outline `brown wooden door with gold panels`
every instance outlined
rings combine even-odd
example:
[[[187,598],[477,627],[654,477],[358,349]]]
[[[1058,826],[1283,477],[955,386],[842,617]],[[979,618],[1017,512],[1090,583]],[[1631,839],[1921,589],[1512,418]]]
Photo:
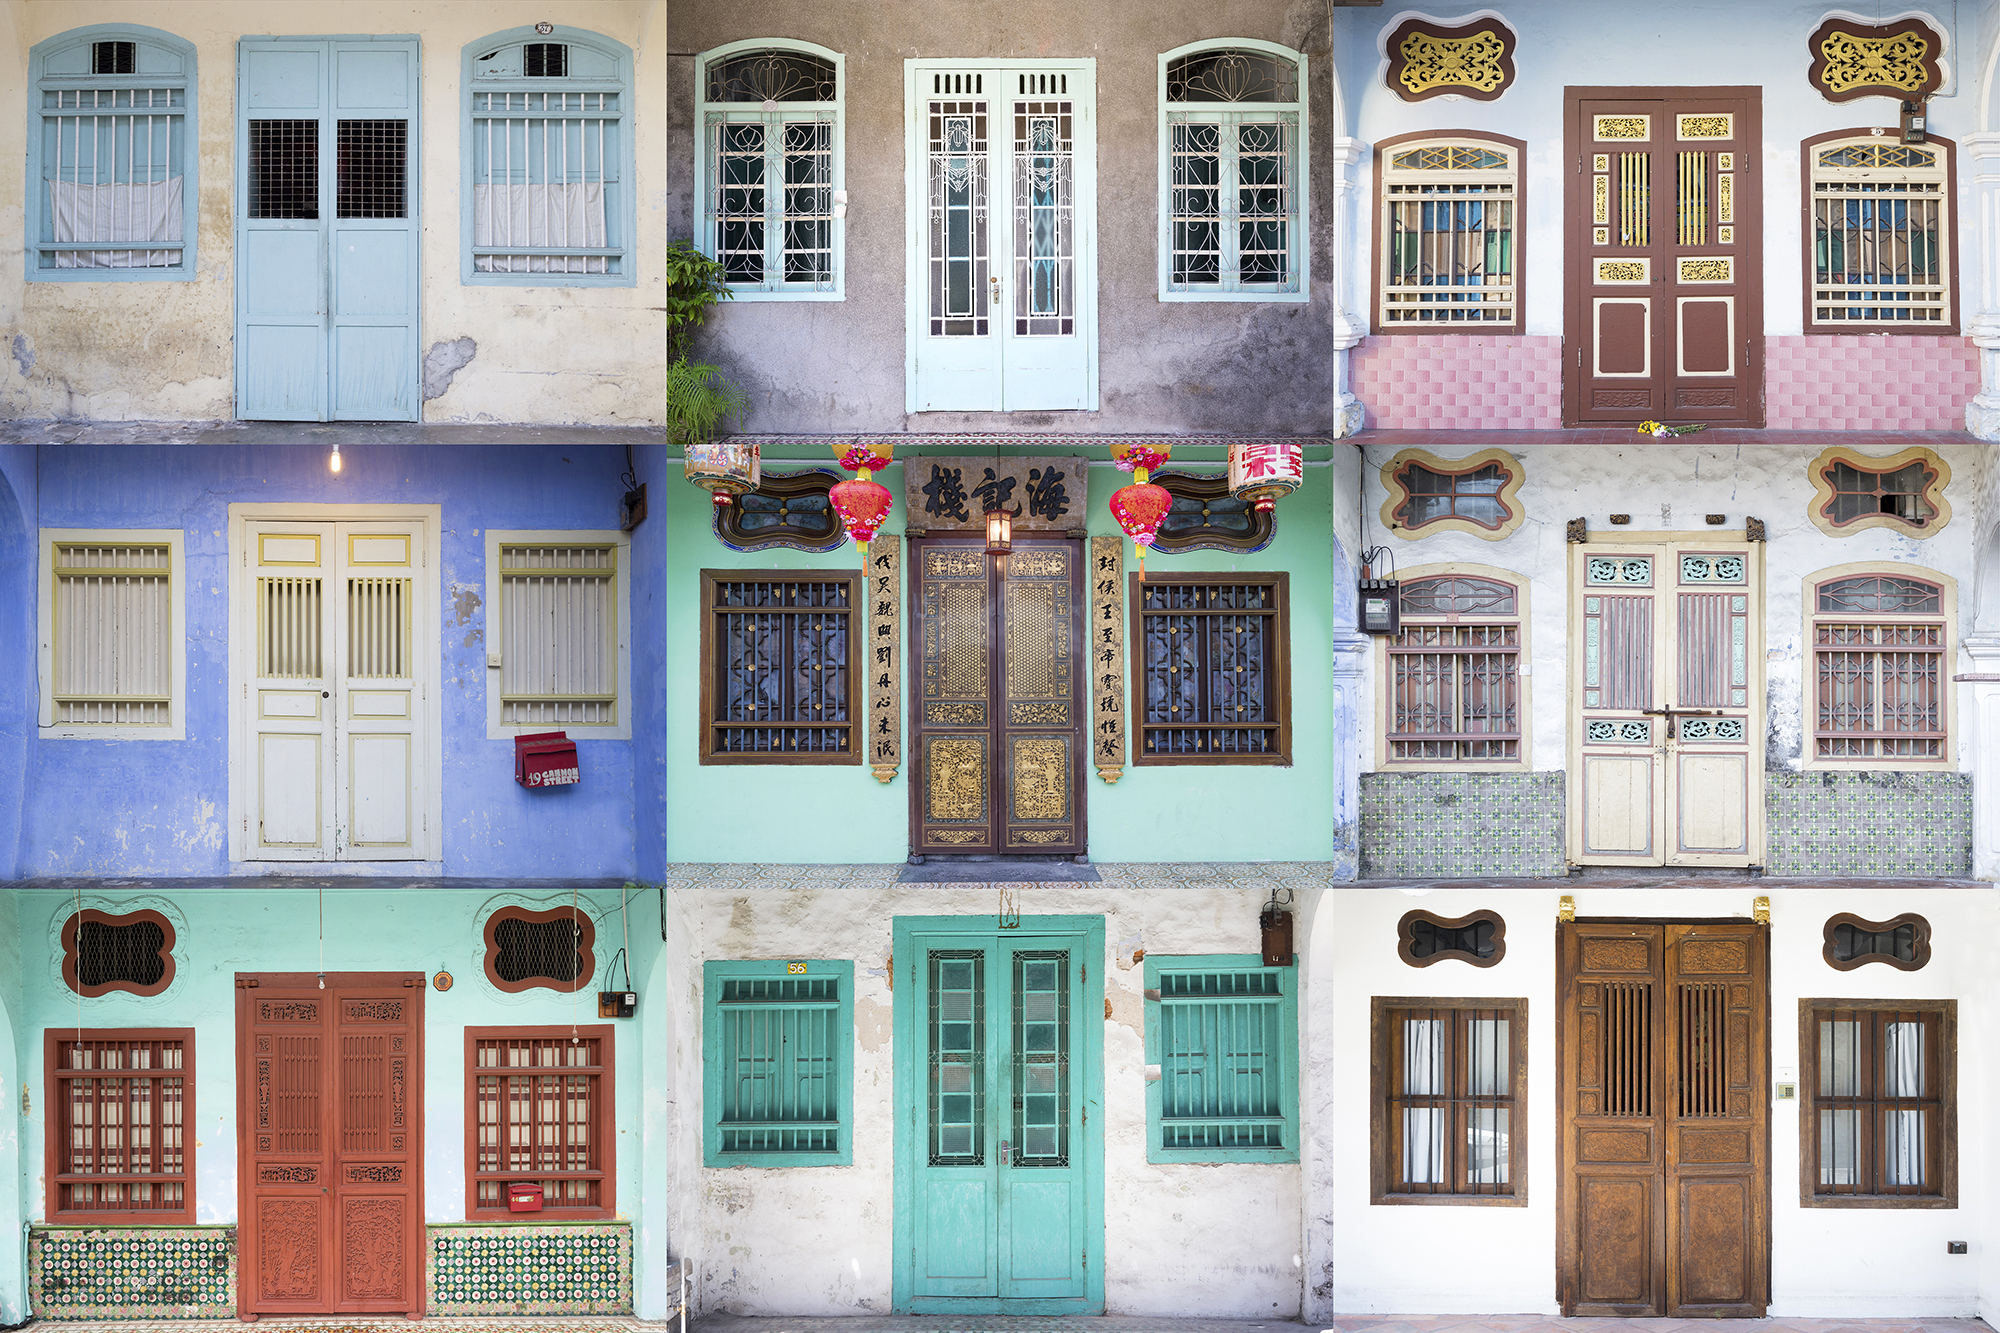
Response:
[[[326,974],[299,974],[238,974],[236,979],[239,1088],[239,1315],[401,1312],[420,1318],[425,1305],[422,1199],[422,1049],[424,976],[397,974]]]
[[[1567,88],[1567,145],[1573,168],[1565,202],[1566,316],[1563,376],[1565,425],[1645,421],[1763,426],[1759,92],[1758,88]]]
[[[1080,854],[1086,852],[1083,779],[1088,761],[1082,669],[1083,549],[1080,541],[1039,535],[1015,538],[1010,554],[988,555],[980,538],[914,538],[911,592],[919,645],[913,661],[914,780],[912,784],[912,852],[925,855]]]
[[[1768,937],[1766,926],[1749,923],[1573,923],[1558,925],[1561,1073],[1558,1286],[1563,1315],[1762,1318],[1769,1300]]]

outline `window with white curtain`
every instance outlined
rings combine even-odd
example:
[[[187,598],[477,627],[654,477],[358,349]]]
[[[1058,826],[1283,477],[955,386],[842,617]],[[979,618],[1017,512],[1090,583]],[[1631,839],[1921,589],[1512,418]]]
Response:
[[[1956,1200],[1955,1001],[1804,1000],[1802,1063],[1804,1080],[1802,1143],[1809,1159],[1804,1203],[1814,1206],[1887,1207],[1950,1207]]]
[[[192,44],[159,30],[129,25],[74,28],[32,48],[26,219],[29,281],[188,280],[194,276],[196,182],[194,103],[196,55]]]
[[[177,530],[48,530],[42,533],[43,572],[39,613],[41,657],[41,736],[54,739],[182,739],[185,670],[182,533]]]
[[[487,532],[487,620],[488,734],[492,738],[550,730],[570,730],[573,737],[626,738],[630,737],[629,542],[621,532]]]
[[[839,299],[842,295],[844,57],[809,43],[765,39],[731,43],[699,57],[702,196],[700,247],[723,264],[726,281],[738,299]]]
[[[472,285],[633,285],[632,246],[635,224],[632,185],[630,50],[613,38],[558,26],[548,35],[526,27],[492,35],[465,48],[463,143],[464,280]]]
[[[1521,1187],[1523,1155],[1520,1142],[1526,1074],[1525,999],[1375,999],[1375,1096],[1380,1109],[1375,1121],[1373,1202],[1526,1202]]]

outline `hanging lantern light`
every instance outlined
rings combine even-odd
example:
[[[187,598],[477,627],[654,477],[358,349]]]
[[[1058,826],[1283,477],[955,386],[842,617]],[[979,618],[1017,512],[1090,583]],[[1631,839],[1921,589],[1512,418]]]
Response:
[[[1144,581],[1144,559],[1147,548],[1154,543],[1160,524],[1173,505],[1173,495],[1163,487],[1142,481],[1117,490],[1110,498],[1109,509],[1122,531],[1133,540],[1137,549],[1139,580]]]
[[[1235,439],[1229,445],[1229,484],[1233,497],[1252,504],[1257,511],[1267,512],[1273,509],[1276,501],[1299,487],[1303,479],[1303,447],[1297,440]]]
[[[985,511],[984,516],[986,532],[986,550],[989,554],[1004,555],[1011,551],[1011,523],[1012,515],[1007,509],[995,507]]]
[[[893,442],[884,442],[878,451],[873,445],[854,445],[839,453],[840,466],[857,472],[857,478],[837,483],[829,489],[829,498],[849,535],[856,541],[865,567],[868,544],[893,508],[894,498],[889,489],[871,479],[872,472],[888,467],[892,459]]]
[[[685,474],[690,482],[711,492],[715,504],[722,507],[733,503],[733,497],[756,490],[761,480],[760,444],[736,438],[689,444],[685,454]]]

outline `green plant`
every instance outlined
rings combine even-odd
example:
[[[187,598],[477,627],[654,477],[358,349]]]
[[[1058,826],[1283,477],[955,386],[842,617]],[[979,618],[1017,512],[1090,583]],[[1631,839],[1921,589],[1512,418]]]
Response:
[[[666,421],[670,443],[686,448],[707,442],[725,419],[738,420],[748,408],[748,398],[742,388],[722,376],[717,367],[678,359],[667,367],[665,381]]]
[[[684,362],[689,354],[692,336],[716,303],[734,297],[726,284],[723,264],[698,250],[691,241],[679,240],[668,244],[666,263],[666,306],[669,362]]]

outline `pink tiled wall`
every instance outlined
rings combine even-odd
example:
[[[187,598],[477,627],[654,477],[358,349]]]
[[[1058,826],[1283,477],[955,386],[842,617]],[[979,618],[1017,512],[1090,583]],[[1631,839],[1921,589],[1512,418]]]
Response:
[[[1767,428],[1777,430],[1824,429],[1963,430],[1965,403],[1980,390],[1978,351],[1967,338],[1951,336],[1861,335],[1791,335],[1766,338]]]
[[[1366,407],[1368,426],[1383,429],[1551,429],[1560,428],[1560,336],[1404,335],[1368,338],[1350,354],[1350,389]]]

